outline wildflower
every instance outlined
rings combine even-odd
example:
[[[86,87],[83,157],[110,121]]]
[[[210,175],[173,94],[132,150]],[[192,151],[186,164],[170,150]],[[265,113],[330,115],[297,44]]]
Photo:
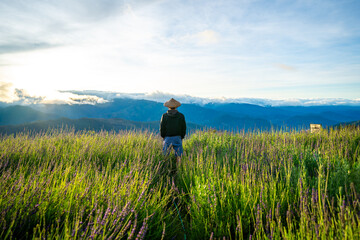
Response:
[[[107,209],[103,218],[101,222],[101,225],[104,225],[106,220],[107,219],[110,212],[110,208],[107,208]]]
[[[144,239],[144,237],[146,233],[148,226],[147,227],[147,223],[148,222],[144,221],[142,226],[136,238],[136,240],[140,240]]]
[[[133,228],[132,227],[131,233],[128,238],[128,239],[132,239],[133,235],[134,236],[137,224],[137,215],[138,217],[137,213],[135,216],[135,220]]]

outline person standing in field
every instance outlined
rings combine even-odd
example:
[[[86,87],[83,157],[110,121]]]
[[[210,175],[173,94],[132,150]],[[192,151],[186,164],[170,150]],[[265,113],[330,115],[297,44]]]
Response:
[[[183,153],[183,149],[182,142],[186,134],[186,123],[184,115],[176,109],[182,104],[176,100],[172,98],[170,100],[164,103],[164,107],[168,107],[168,111],[162,115],[160,126],[160,134],[163,139],[163,154],[168,155],[173,147],[178,164],[180,163],[181,157]]]

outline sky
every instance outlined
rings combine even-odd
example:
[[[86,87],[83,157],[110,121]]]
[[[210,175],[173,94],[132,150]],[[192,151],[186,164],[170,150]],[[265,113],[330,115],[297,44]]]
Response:
[[[247,98],[278,99],[348,99],[360,102],[360,13],[360,0],[340,0],[221,0],[78,0],[0,0],[0,101],[14,101],[22,97],[31,96],[44,101],[51,101],[73,97],[75,91],[93,90],[126,93],[160,93],[191,96],[201,98],[236,99]]]

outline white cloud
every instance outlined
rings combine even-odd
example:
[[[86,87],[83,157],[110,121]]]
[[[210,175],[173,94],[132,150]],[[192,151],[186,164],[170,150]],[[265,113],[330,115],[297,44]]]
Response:
[[[219,42],[219,34],[212,30],[204,30],[204,31],[198,33],[196,36],[198,39],[199,46],[200,45],[210,45],[215,44]]]
[[[7,82],[1,82],[0,80],[0,101],[5,102],[9,102],[13,101],[14,97],[12,84]]]
[[[144,93],[127,93],[107,91],[89,90],[73,90],[59,91],[53,94],[53,98],[42,96],[37,96],[31,95],[22,89],[15,89],[16,97],[6,102],[13,104],[57,104],[61,103],[72,104],[98,104],[105,103],[117,98],[127,98],[141,100],[148,100],[162,103],[172,98],[174,98],[183,103],[203,105],[209,103],[237,103],[242,104],[244,103],[262,106],[271,106],[275,107],[280,106],[316,106],[333,105],[360,106],[360,98],[353,99],[337,98],[287,98],[279,99],[257,98],[234,98],[220,97],[214,98],[200,97],[184,94],[173,94],[175,93],[157,91]]]
[[[52,96],[54,97],[50,98],[45,96],[38,96],[29,94],[26,90],[22,89],[14,89],[15,97],[7,103],[24,105],[33,104],[99,104],[109,102],[102,98],[95,95],[76,94],[69,92],[55,92]]]
[[[145,93],[123,93],[117,92],[97,91],[93,90],[81,91],[74,91],[71,90],[62,92],[66,93],[70,93],[75,95],[84,96],[94,96],[110,101],[116,98],[122,98],[141,99],[154,101],[159,102],[164,102],[170,99],[170,98],[174,98],[183,103],[197,104],[201,105],[209,103],[245,103],[258,105],[263,106],[309,106],[332,105],[353,105],[360,106],[360,99],[329,98],[320,98],[302,99],[298,98],[278,99],[256,98],[225,98],[227,97],[213,98],[197,97],[189,95],[177,94],[170,93],[166,92],[162,92],[158,91]]]
[[[296,71],[296,68],[292,66],[284,64],[278,63],[273,65],[277,66],[275,67],[288,71]]]

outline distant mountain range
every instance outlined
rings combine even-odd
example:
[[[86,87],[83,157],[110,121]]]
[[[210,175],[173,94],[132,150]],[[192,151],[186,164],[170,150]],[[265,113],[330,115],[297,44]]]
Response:
[[[52,120],[47,120],[15,125],[10,125],[0,126],[0,134],[15,134],[20,132],[35,133],[41,132],[45,132],[49,130],[60,129],[64,129],[78,131],[88,130],[97,131],[113,131],[117,132],[123,130],[147,130],[151,132],[158,132],[159,128],[159,122],[138,122],[129,120],[121,119],[110,119],[88,118],[74,119],[62,118]],[[187,126],[187,132],[193,132],[194,130],[203,128],[199,125],[189,123]]]
[[[360,120],[358,121],[348,122],[344,123],[340,123],[333,126],[332,127],[336,129],[344,127],[360,127]]]
[[[167,110],[162,103],[146,100],[117,98],[109,102],[90,105],[92,104],[35,104],[23,106],[8,106],[0,108],[0,125],[2,125],[0,132],[7,133],[11,133],[26,129],[38,130],[67,125],[75,127],[76,129],[109,130],[140,129],[147,129],[155,131],[158,129],[160,117]],[[274,129],[308,129],[310,123],[318,123],[326,127],[342,123],[351,122],[360,120],[360,106],[323,106],[295,107],[291,106],[283,107],[267,107],[250,104],[230,103],[208,103],[203,105],[195,104],[183,104],[179,109],[185,116],[190,129],[201,128],[213,128],[221,130],[226,130],[245,131],[257,129],[265,130]]]
[[[16,105],[17,106],[13,106],[0,108],[0,125],[7,125],[12,124],[12,125],[30,122],[41,120],[47,120],[51,119],[58,118],[58,116],[54,114],[41,112],[41,111],[34,110],[32,107]]]

